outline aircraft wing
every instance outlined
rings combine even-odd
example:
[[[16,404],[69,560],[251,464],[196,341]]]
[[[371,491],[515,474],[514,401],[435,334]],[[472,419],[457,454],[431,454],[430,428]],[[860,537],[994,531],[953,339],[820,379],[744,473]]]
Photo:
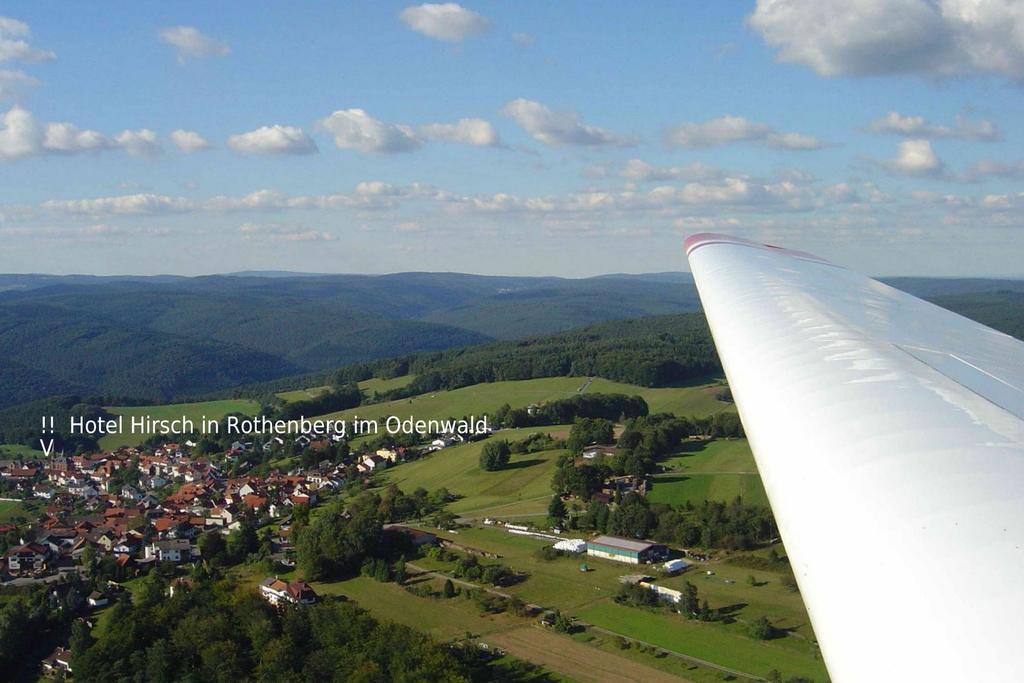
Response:
[[[1024,342],[811,255],[721,235],[699,234],[686,240],[687,255],[713,336],[830,675],[836,681],[1001,681],[1024,680],[1024,396]]]

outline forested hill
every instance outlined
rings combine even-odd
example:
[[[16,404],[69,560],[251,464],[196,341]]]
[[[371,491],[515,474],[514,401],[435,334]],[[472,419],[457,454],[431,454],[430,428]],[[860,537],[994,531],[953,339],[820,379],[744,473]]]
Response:
[[[573,334],[542,342],[539,337],[606,321],[699,311],[699,300],[689,274],[612,275],[576,280],[553,277],[494,277],[447,273],[411,273],[377,276],[270,273],[198,277],[121,277],[0,275],[0,408],[55,395],[102,397],[113,403],[166,402],[283,378],[289,386],[345,365],[405,356],[420,376],[418,387],[442,387],[477,379],[569,373],[595,373],[644,384],[675,382],[693,367],[713,365],[706,346],[694,351],[696,338],[636,347],[608,336],[617,326],[598,328],[600,352],[589,341],[584,352]],[[970,316],[974,305],[984,306],[984,323],[1014,326],[1012,292],[1024,292],[1024,281],[905,278],[890,282],[915,294],[952,296],[949,305]],[[500,360],[467,351],[431,356],[414,354],[478,345],[497,339],[529,341],[489,347],[482,354],[517,349]],[[990,299],[970,299],[980,291]]]
[[[161,402],[236,386],[372,360],[571,328],[602,320],[698,309],[692,281],[686,275],[610,276],[579,281],[558,278],[496,277],[441,273],[408,273],[382,276],[237,275],[201,277],[110,278],[0,275],[0,392],[0,408],[57,394],[110,397],[118,402]]]

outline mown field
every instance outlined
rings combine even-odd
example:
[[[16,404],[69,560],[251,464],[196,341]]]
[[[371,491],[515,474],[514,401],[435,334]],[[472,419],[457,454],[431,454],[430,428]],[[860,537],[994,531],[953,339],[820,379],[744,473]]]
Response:
[[[0,523],[8,523],[21,518],[28,520],[33,519],[39,512],[29,509],[24,502],[12,500],[0,500]],[[34,509],[39,503],[29,503]]]
[[[430,491],[443,487],[460,496],[459,500],[449,504],[446,509],[460,515],[474,517],[499,516],[503,518],[517,516],[544,515],[552,495],[550,484],[557,457],[565,451],[555,450],[529,454],[513,454],[509,466],[499,471],[487,472],[479,468],[479,457],[486,440],[452,446],[413,462],[400,465],[384,473],[379,479],[386,483],[396,483],[403,491],[410,492],[420,487]],[[553,427],[500,430],[492,439],[519,440],[532,433],[543,432],[564,438],[569,427]]]
[[[369,399],[376,393],[404,387],[414,379],[416,375],[405,375],[399,377],[387,379],[373,378],[359,382],[358,386]],[[317,398],[331,387],[325,385],[297,390],[277,393],[276,396],[287,402]]]
[[[645,683],[685,679],[702,683],[721,680],[721,674],[701,667],[695,668],[680,659],[657,657],[634,650],[622,650],[600,638],[571,638],[537,626],[535,619],[515,617],[506,613],[484,614],[470,601],[457,597],[450,599],[416,597],[394,583],[381,583],[366,577],[358,577],[346,581],[326,583],[314,582],[314,588],[322,595],[344,595],[380,618],[413,627],[443,641],[463,638],[467,633],[491,647],[497,646],[518,658],[540,664],[559,681],[602,681],[619,680]],[[441,579],[418,576],[410,579],[410,583],[427,582],[436,591],[440,590]]]
[[[618,605],[612,599],[620,587],[619,577],[632,572],[629,566],[594,558],[561,558],[551,561],[539,560],[534,554],[546,541],[509,534],[497,527],[463,528],[457,534],[443,534],[457,542],[500,554],[503,563],[530,574],[529,579],[507,589],[528,602],[561,609],[590,623],[613,632],[758,676],[764,676],[774,668],[786,677],[801,676],[820,681],[828,677],[811,639],[812,633],[799,594],[785,589],[774,572],[754,572],[719,561],[697,566],[684,576],[666,580],[664,584],[676,587],[687,579],[697,585],[700,599],[707,599],[712,608],[727,608],[735,621],[731,624],[694,622],[665,611],[652,611]],[[768,641],[758,641],[746,634],[747,624],[760,616],[767,616],[780,627],[791,631],[784,637]],[[431,569],[446,569],[444,563],[423,560]],[[757,575],[756,586],[747,582],[747,576]],[[585,562],[591,571],[580,572],[580,562]],[[708,568],[715,572],[709,577],[705,572]]]
[[[231,413],[241,413],[247,415],[255,415],[259,409],[259,405],[256,401],[243,399],[229,399],[225,400],[150,406],[135,406],[107,407],[106,410],[113,414],[126,416],[125,430],[128,429],[131,416],[148,416],[155,420],[179,418],[183,416],[190,418],[198,425],[203,417],[213,420],[218,420]],[[101,448],[111,450],[123,446],[133,446],[143,442],[153,434],[139,434],[126,433],[106,435],[98,442]]]
[[[750,504],[768,506],[768,501],[748,444],[746,439],[721,439],[712,441],[689,441],[684,443],[680,452],[658,463],[667,470],[651,477],[652,487],[646,498],[651,502],[666,503],[677,505],[687,502],[698,504],[704,500],[731,501],[738,496]]]
[[[391,415],[421,419],[433,419],[493,412],[506,403],[513,407],[521,407],[571,397],[581,392],[592,393],[618,393],[641,396],[648,402],[651,412],[668,412],[688,416],[705,416],[735,408],[732,404],[720,401],[714,396],[721,387],[716,383],[670,388],[649,388],[609,381],[601,378],[555,377],[527,380],[479,384],[450,391],[433,392],[399,400],[367,405],[330,414],[331,419],[351,419],[358,414],[359,418],[380,420]]]
[[[41,452],[30,447],[20,444],[0,444],[0,460],[5,459],[32,458],[36,458],[40,456]]]

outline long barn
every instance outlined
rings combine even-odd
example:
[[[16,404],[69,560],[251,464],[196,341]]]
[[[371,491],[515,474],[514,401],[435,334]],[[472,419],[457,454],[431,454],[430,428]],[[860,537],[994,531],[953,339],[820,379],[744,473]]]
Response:
[[[640,540],[621,538],[602,534],[587,542],[587,555],[626,563],[637,564],[648,563],[662,558],[667,555],[667,546]]]

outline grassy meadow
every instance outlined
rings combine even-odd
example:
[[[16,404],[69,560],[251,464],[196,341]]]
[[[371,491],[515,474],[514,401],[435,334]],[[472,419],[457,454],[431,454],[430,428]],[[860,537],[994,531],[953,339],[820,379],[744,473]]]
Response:
[[[193,420],[198,425],[203,416],[212,420],[218,420],[231,413],[239,413],[247,415],[255,415],[259,409],[259,405],[256,401],[243,399],[228,399],[215,401],[147,406],[136,406],[106,407],[107,411],[113,414],[126,416],[125,429],[128,430],[131,416],[148,416],[154,419],[174,419],[185,416]],[[125,433],[107,435],[101,438],[99,444],[102,449],[112,450],[122,446],[133,446],[144,442],[151,434],[140,434]]]

